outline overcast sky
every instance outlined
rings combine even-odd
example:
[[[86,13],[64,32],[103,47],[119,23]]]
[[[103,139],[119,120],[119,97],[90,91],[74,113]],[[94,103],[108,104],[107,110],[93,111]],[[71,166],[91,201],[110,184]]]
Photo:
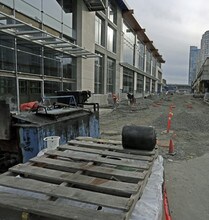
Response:
[[[209,5],[208,0],[158,0],[160,1],[152,0],[126,0],[130,8],[134,10],[134,15],[141,27],[146,29],[145,33],[159,51],[166,63],[162,64],[163,76],[167,81],[168,83],[188,84],[189,59],[189,46],[196,46],[200,49],[200,41],[205,31],[209,30]]]

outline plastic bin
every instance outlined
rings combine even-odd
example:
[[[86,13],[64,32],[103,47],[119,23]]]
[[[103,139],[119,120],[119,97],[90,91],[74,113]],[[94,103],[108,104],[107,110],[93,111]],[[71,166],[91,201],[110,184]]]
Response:
[[[48,136],[50,137],[46,137],[42,140],[46,141],[46,145],[48,149],[54,149],[58,147],[59,146],[59,142],[60,138],[59,136]]]

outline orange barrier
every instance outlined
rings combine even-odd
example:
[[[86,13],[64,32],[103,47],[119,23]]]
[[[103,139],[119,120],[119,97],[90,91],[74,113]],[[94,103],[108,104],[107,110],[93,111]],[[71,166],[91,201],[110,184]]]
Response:
[[[164,181],[163,188],[163,200],[165,215],[165,219],[168,220],[172,220],[170,213],[168,201],[166,189],[165,184],[165,183]]]
[[[174,140],[170,139],[169,146],[169,154],[173,154],[174,152],[174,146],[173,141]]]
[[[170,110],[169,113],[168,118],[167,129],[167,133],[169,133],[171,125],[171,121],[173,114]]]

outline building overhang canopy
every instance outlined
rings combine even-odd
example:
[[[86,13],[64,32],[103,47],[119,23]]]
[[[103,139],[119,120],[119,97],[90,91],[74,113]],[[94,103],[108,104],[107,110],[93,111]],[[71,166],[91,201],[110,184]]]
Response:
[[[152,42],[145,33],[145,29],[142,28],[137,21],[133,14],[133,10],[127,10],[123,11],[123,17],[125,21],[131,28],[136,34],[138,38],[139,39],[145,44],[148,50],[150,50],[154,57],[156,57],[159,62],[161,63],[165,63],[165,61],[162,57],[162,55],[160,55],[158,51],[153,44],[153,40]]]
[[[2,12],[0,12],[0,31],[17,37],[23,39],[30,41],[31,43],[35,43],[51,49],[57,51],[60,55],[61,56],[63,55],[73,57],[77,57],[88,58],[97,57],[98,55],[79,46],[67,40],[53,35],[43,30],[39,29],[35,27],[30,24],[24,23],[24,22],[6,14]]]
[[[86,5],[89,11],[98,11],[105,10],[105,6],[102,0],[84,0],[84,2]]]

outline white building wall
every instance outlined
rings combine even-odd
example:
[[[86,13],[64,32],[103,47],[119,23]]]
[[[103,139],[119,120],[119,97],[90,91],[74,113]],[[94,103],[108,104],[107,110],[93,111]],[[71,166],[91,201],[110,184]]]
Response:
[[[95,49],[95,12],[89,12],[86,6],[83,1],[77,1],[76,29],[77,31],[77,44],[94,53]],[[94,90],[94,58],[90,58],[86,59],[82,58],[78,58],[77,61],[77,89],[80,90],[90,90],[92,93]]]

